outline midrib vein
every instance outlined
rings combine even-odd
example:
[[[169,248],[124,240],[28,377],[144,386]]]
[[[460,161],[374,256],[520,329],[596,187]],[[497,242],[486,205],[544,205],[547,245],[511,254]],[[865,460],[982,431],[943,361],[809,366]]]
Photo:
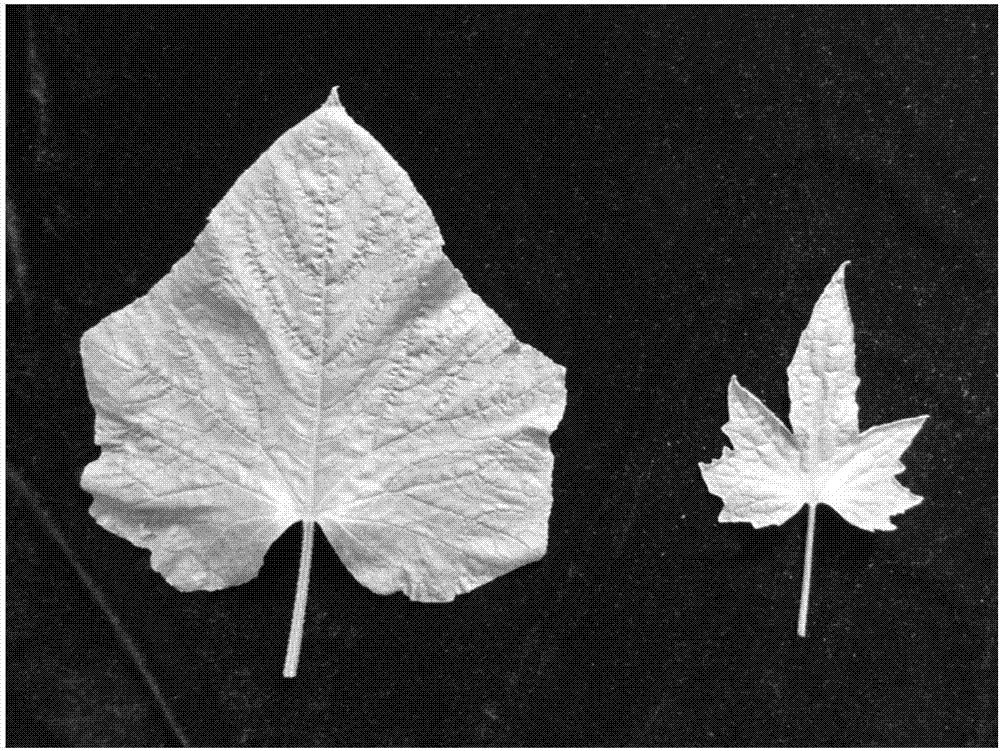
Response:
[[[310,452],[310,477],[308,499],[309,509],[304,509],[306,518],[310,520],[316,518],[317,510],[316,485],[318,450],[325,371],[325,349],[327,334],[327,296],[328,286],[326,280],[328,269],[330,250],[328,246],[331,241],[330,220],[330,212],[326,203],[320,197],[324,218],[324,242],[322,247],[323,259],[320,283],[322,287],[320,317],[320,345],[317,365],[319,370],[314,408],[314,418],[313,433]],[[329,123],[327,125],[324,166],[324,177],[328,194],[330,192],[330,146]]]

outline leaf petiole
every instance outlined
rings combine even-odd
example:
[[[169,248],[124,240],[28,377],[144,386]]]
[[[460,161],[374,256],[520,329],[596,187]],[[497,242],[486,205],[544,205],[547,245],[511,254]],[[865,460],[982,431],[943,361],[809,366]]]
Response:
[[[797,633],[799,637],[806,637],[806,630],[811,580],[814,534],[815,536],[816,512],[817,504],[812,503],[808,505],[808,516],[804,560]]]
[[[296,677],[303,635],[313,544],[315,522],[311,520],[304,520],[303,525],[303,531],[299,570],[291,624],[290,629],[283,672],[283,677],[292,678]]]

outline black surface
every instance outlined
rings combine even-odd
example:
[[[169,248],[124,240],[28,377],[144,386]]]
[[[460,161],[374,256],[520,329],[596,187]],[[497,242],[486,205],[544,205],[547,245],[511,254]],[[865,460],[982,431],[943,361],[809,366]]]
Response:
[[[196,745],[819,745],[996,745],[997,8],[993,6],[806,7],[286,8],[8,8],[7,452],[47,501],[68,539],[140,646],[170,703]],[[257,580],[219,593],[181,594],[148,568],[148,554],[95,526],[77,481],[97,452],[78,352],[81,332],[142,294],[184,253],[232,182],[276,137],[318,107],[336,83],[348,112],[404,166],[438,219],[449,256],[473,287],[525,340],[568,368],[568,408],[552,443],[556,459],[549,553],[545,558],[441,607],[374,595],[353,581],[324,540],[317,549],[300,679],[280,679],[301,532],[294,527],[274,545]],[[848,295],[856,327],[861,427],[929,412],[931,418],[906,455],[905,485],[926,498],[889,533],[866,534],[820,508],[809,638],[794,636],[805,517],[765,531],[716,521],[721,502],[706,492],[696,465],[721,453],[726,383],[733,372],[780,416],[788,415],[785,369],[815,301],[839,263],[849,258]],[[7,745],[154,745],[174,743],[131,664],[56,546],[12,494],[7,503]]]

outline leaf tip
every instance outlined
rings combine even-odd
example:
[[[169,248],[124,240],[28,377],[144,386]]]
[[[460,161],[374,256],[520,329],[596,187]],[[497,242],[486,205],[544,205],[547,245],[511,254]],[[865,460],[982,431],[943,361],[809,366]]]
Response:
[[[851,263],[850,259],[842,263],[834,274],[828,286],[832,287],[835,286],[842,289],[846,287],[845,276],[846,268]]]
[[[327,99],[324,104],[324,106],[329,107],[342,107],[339,97],[338,93],[339,85],[333,87]]]
[[[733,404],[739,400],[741,394],[746,391],[739,382],[736,375],[732,375],[727,386],[727,400],[731,409]],[[729,414],[733,414],[731,410]]]
[[[847,266],[850,265],[851,261],[846,259],[838,268],[831,279],[831,284],[837,284],[844,285],[845,281],[845,274]]]
[[[718,523],[737,522],[745,521],[723,508],[720,513],[717,519]]]

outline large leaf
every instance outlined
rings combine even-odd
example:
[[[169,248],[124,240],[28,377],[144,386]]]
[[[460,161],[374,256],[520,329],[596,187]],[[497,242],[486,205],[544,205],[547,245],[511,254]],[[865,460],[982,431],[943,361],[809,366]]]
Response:
[[[429,209],[401,167],[344,111],[334,91],[324,106],[279,138],[235,184],[213,212],[193,248],[147,295],[103,320],[83,336],[82,351],[101,454],[83,473],[82,486],[96,498],[90,512],[105,528],[152,552],[151,565],[179,590],[220,589],[254,578],[271,543],[291,525],[302,520],[310,543],[314,522],[321,527],[346,566],[361,583],[380,594],[401,591],[416,601],[445,602],[545,554],[553,459],[547,442],[565,410],[564,369],[515,337],[509,327],[473,292],[442,251],[443,241]]]

